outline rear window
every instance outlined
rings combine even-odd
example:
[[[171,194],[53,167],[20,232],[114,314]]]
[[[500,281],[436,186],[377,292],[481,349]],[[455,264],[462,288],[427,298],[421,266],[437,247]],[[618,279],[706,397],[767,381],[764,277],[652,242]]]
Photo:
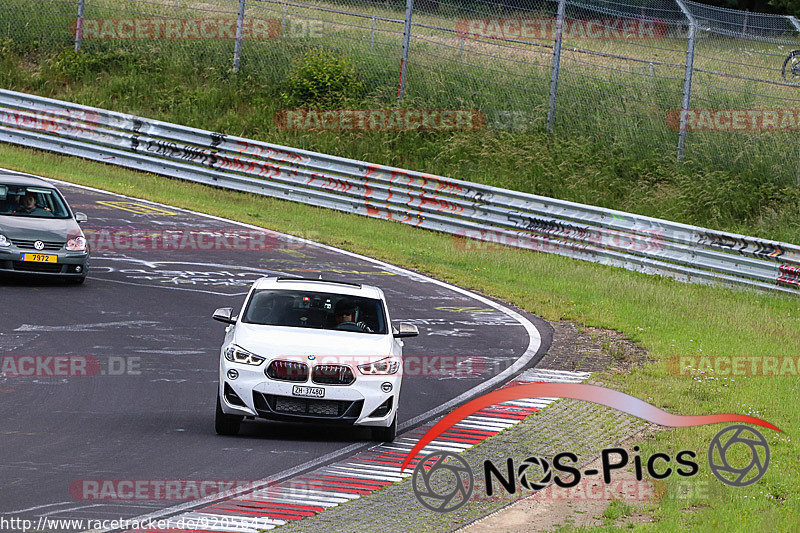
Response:
[[[39,218],[70,218],[70,213],[62,197],[54,188],[3,184],[0,188],[0,215]]]
[[[376,299],[331,293],[299,291],[275,290],[264,289],[254,292],[248,303],[242,319],[245,323],[265,325],[337,330],[361,333],[387,334],[387,326],[383,303],[380,299]]]

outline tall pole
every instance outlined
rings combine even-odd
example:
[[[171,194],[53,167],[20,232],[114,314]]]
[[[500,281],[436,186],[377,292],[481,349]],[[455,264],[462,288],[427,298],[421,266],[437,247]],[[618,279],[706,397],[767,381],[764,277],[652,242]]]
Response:
[[[85,0],[78,0],[78,14],[76,26],[75,41],[75,47],[74,45],[75,52],[80,52],[82,44],[84,23]]]
[[[563,36],[563,30],[565,15],[565,8],[566,0],[560,0],[558,6],[557,13],[555,39],[553,50],[553,56],[551,74],[551,80],[549,98],[549,103],[546,128],[547,133],[552,132],[554,123],[560,67],[560,60]]]
[[[237,18],[237,22],[235,38],[235,44],[233,66],[233,71],[238,73],[239,69],[242,45],[245,5],[245,0],[239,0],[239,4]]]
[[[696,30],[697,27],[696,22],[692,14],[685,5],[682,0],[675,0],[676,3],[686,17],[689,23],[689,28],[687,44],[686,61],[680,122],[680,129],[677,154],[677,160],[680,162],[684,160],[685,150],[685,142],[688,125],[688,112],[690,104],[692,83],[693,65],[695,52]]]
[[[412,16],[413,12],[413,0],[407,0],[402,48],[402,53],[400,69],[400,74],[397,101],[398,106],[401,104],[405,94],[406,84],[407,65],[409,52]]]

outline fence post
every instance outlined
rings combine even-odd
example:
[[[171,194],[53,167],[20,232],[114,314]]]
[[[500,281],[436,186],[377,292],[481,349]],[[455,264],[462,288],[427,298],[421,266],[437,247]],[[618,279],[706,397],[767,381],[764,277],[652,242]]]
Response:
[[[238,73],[239,69],[242,45],[245,5],[246,0],[239,0],[239,4],[237,18],[237,22],[235,38],[235,44],[233,64],[233,71]]]
[[[411,22],[413,11],[413,0],[407,0],[402,48],[402,52],[399,83],[397,100],[397,104],[400,105],[405,94],[406,82],[407,64],[409,52],[411,26]]]
[[[798,164],[796,180],[796,186],[800,188],[800,140],[798,143]],[[787,18],[794,28],[800,33],[800,22],[796,17],[792,16],[787,16]]]
[[[685,5],[682,0],[675,0],[676,3],[686,17],[689,23],[689,29],[687,43],[686,62],[680,123],[680,129],[677,153],[677,161],[682,162],[684,158],[686,131],[687,132],[687,117],[690,104],[695,47],[696,35],[696,21],[691,13]]]
[[[376,24],[376,19],[374,15],[372,18],[372,24],[370,38],[370,51],[372,51],[373,50],[375,34]]]
[[[565,13],[565,8],[566,0],[559,0],[557,12],[555,39],[553,50],[553,54],[549,100],[549,105],[547,119],[546,130],[548,133],[552,132],[555,115],[555,110],[560,69],[560,61]]]
[[[85,0],[78,0],[78,15],[76,23],[75,44],[74,48],[76,52],[80,52],[82,44],[84,23]]]

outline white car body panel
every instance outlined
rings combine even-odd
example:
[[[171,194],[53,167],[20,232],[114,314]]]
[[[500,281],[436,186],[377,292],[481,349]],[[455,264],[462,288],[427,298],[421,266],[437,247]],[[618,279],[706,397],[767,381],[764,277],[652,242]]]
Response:
[[[390,318],[383,293],[380,289],[369,286],[357,286],[311,280],[293,281],[279,281],[275,278],[263,278],[253,284],[235,323],[228,326],[220,353],[219,394],[222,411],[226,414],[275,419],[305,420],[311,422],[339,422],[364,426],[388,427],[392,424],[397,411],[402,378],[402,365],[397,373],[390,375],[363,375],[357,366],[391,357],[402,361],[402,341],[393,336]],[[379,334],[296,327],[251,324],[240,321],[254,292],[261,289],[334,293],[378,299],[383,303],[388,332]],[[297,398],[293,393],[295,386],[324,387],[324,400],[363,401],[363,405],[354,420],[341,421],[335,418],[322,417],[304,418],[281,414],[264,416],[264,408],[259,412],[254,399],[254,393]],[[275,359],[302,362],[311,367],[320,364],[339,364],[349,366],[356,379],[351,385],[325,385],[314,383],[310,376],[302,382],[271,379],[264,372]],[[233,344],[267,360],[257,366],[231,361],[224,357],[225,348]],[[392,409],[385,416],[369,417],[372,412],[392,397]],[[226,384],[245,405],[236,405],[226,398]],[[227,373],[233,368],[239,374],[232,380]]]

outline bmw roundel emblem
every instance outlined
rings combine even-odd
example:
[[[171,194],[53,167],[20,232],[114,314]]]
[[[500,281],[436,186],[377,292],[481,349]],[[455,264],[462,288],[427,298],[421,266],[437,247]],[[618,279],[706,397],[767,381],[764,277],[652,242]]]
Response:
[[[314,355],[309,355],[308,358],[310,360],[315,360],[316,358],[316,356]]]
[[[37,250],[43,250],[45,246],[43,242],[38,240],[34,242],[34,248]]]

